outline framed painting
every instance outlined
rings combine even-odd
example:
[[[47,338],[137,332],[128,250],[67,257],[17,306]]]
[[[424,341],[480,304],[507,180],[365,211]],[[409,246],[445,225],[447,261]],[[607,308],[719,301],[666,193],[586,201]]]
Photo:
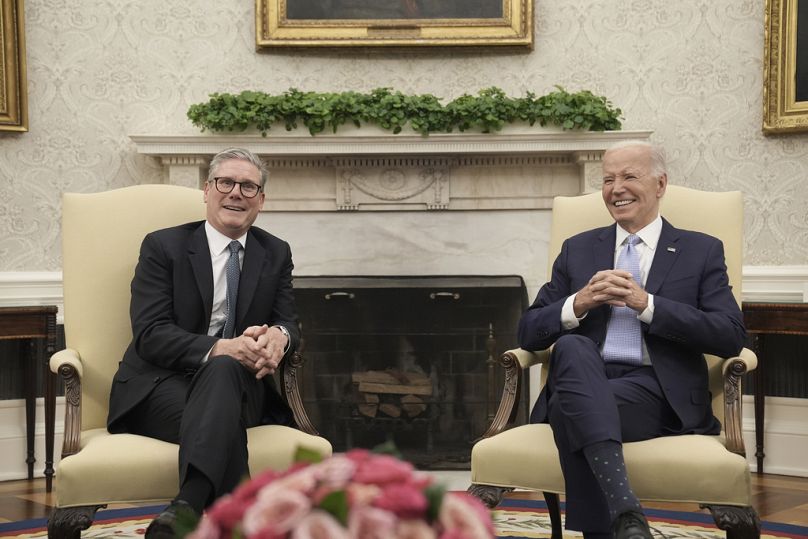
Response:
[[[289,47],[375,47],[504,46],[533,48],[533,0],[256,0],[256,43],[258,48]]]
[[[26,65],[25,54],[23,0],[0,0],[0,131],[28,131]]]
[[[764,133],[780,133],[808,131],[808,0],[767,0],[766,5],[765,30],[764,79],[763,104],[764,102],[763,129]]]

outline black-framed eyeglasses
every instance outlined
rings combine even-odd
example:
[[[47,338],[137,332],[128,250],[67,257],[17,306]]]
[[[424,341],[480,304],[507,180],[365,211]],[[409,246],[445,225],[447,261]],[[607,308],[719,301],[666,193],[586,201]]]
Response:
[[[241,193],[245,198],[253,198],[261,191],[262,187],[254,182],[248,181],[239,182],[230,177],[216,177],[212,180],[217,190],[218,191],[223,194],[228,194],[232,192],[236,185],[238,185]]]

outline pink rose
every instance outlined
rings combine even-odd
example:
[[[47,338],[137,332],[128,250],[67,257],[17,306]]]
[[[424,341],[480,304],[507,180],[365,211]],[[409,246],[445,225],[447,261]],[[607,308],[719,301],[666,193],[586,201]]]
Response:
[[[271,483],[279,477],[282,477],[280,473],[268,469],[250,480],[242,482],[232,493],[233,497],[241,501],[252,500],[260,489]]]
[[[441,535],[440,539],[489,539],[495,536],[489,510],[477,499],[464,493],[449,492],[444,495],[440,509],[438,519],[444,531]]]
[[[381,494],[381,489],[379,486],[370,484],[351,483],[345,488],[348,496],[348,503],[351,508],[362,506],[371,505],[376,498]]]
[[[384,510],[367,506],[353,508],[349,514],[348,521],[348,528],[351,539],[391,539],[394,537],[397,520],[394,514]]]
[[[301,520],[292,532],[291,539],[352,539],[348,534],[347,530],[341,526],[339,522],[327,512],[320,510],[315,510]]]
[[[388,483],[408,483],[413,473],[413,466],[409,463],[397,459],[388,455],[373,455],[368,458],[359,462],[358,466],[353,478],[354,482],[377,484],[381,485]]]
[[[306,494],[310,494],[314,490],[317,485],[318,477],[318,472],[314,466],[298,469],[295,473],[282,476],[267,486],[258,493],[259,498],[262,492],[269,489],[278,488],[293,490]]]
[[[325,486],[332,490],[340,490],[345,488],[351,480],[356,470],[357,466],[355,461],[344,456],[339,455],[335,455],[313,467],[317,477]]]
[[[228,531],[233,529],[239,522],[249,504],[232,496],[224,496],[217,501],[214,505],[207,510],[206,514],[212,523],[219,527],[223,531]]]
[[[428,525],[424,520],[402,520],[397,523],[395,538],[398,539],[436,539],[437,535],[434,529]]]
[[[270,485],[259,493],[255,502],[244,512],[242,527],[245,534],[250,537],[261,532],[282,537],[303,519],[311,509],[311,503],[308,497],[299,491]]]
[[[380,496],[373,501],[374,506],[391,512],[401,518],[411,519],[424,517],[428,507],[428,501],[423,492],[412,485],[408,484],[390,484],[383,487]]]

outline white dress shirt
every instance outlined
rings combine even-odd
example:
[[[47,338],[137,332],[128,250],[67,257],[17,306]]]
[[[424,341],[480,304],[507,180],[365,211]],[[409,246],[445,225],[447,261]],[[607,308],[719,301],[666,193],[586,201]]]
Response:
[[[662,228],[662,218],[658,215],[655,220],[636,233],[642,241],[636,245],[637,250],[640,258],[639,262],[641,279],[641,286],[645,287],[649,273],[658,244]],[[586,314],[579,318],[575,316],[573,305],[577,292],[568,297],[562,307],[561,316],[562,327],[567,330],[573,329],[578,327]],[[617,266],[617,261],[625,240],[630,234],[617,223],[613,267]],[[654,299],[652,294],[648,294],[648,305],[638,316],[641,322],[648,324],[653,320],[654,306]],[[643,338],[643,364],[650,365],[650,358]]]
[[[230,255],[229,245],[232,239],[222,234],[206,221],[205,227],[212,264],[213,278],[213,300],[208,335],[214,335],[224,326],[227,316],[227,300],[226,265]],[[242,247],[239,252],[239,267],[243,264],[246,240],[246,233],[236,240],[241,243]]]

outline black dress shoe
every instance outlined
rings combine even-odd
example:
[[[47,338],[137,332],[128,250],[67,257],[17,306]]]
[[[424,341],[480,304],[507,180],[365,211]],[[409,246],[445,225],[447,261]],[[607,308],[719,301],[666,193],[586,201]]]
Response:
[[[145,535],[146,539],[172,539],[176,537],[175,526],[177,519],[179,513],[188,513],[195,515],[196,513],[190,504],[181,500],[173,500],[171,504],[155,517],[146,529]]]
[[[633,511],[627,511],[618,516],[613,525],[614,539],[652,539],[649,526],[645,517],[641,512]]]

